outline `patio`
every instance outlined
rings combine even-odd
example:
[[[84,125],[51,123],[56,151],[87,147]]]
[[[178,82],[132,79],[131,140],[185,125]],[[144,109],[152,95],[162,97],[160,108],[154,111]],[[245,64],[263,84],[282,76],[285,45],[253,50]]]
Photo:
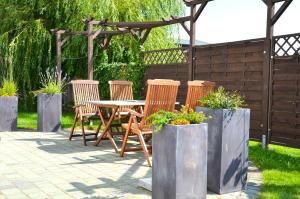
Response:
[[[115,154],[114,150],[108,141],[103,141],[98,147],[94,147],[91,142],[88,147],[82,146],[82,139],[77,139],[71,142],[67,140],[68,135],[66,132],[56,133],[22,132],[1,132],[0,157],[0,199],[5,198],[39,198],[104,198],[108,199],[113,198],[151,198],[151,192],[138,187],[139,179],[149,177],[151,177],[151,168],[148,167],[146,161],[143,157],[143,153],[139,153],[132,152],[122,158]],[[208,194],[208,199],[223,198],[253,198],[259,191],[262,180],[261,173],[252,165],[249,169],[249,178],[248,187],[245,192],[219,196],[212,194]]]

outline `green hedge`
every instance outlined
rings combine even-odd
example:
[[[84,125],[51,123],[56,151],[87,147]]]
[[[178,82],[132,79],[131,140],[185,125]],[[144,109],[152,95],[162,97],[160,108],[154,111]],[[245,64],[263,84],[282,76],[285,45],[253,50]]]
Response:
[[[146,68],[145,64],[139,63],[115,63],[107,64],[109,63],[105,63],[99,65],[94,68],[94,79],[99,81],[99,89],[100,95],[102,99],[109,99],[110,95],[109,92],[109,88],[108,81],[113,80],[128,80],[133,82],[133,90],[135,99],[141,98],[140,97],[140,93],[141,89],[143,86],[143,79]]]

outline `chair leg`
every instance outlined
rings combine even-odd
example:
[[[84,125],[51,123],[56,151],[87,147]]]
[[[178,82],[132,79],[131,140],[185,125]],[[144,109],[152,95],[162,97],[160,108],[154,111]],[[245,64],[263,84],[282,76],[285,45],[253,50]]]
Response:
[[[123,136],[123,141],[121,150],[120,155],[122,157],[123,157],[125,152],[128,139],[131,127],[133,120],[133,119],[131,116],[128,122],[128,125],[126,131],[125,136]]]
[[[140,143],[143,149],[143,151],[144,153],[149,166],[151,167],[152,165],[150,159],[148,150],[146,145],[142,134],[140,133],[138,133],[138,138],[139,136]]]
[[[78,120],[78,113],[76,112],[74,119],[74,121],[72,125],[71,130],[69,137],[70,142],[71,141],[73,136],[75,127]]]
[[[126,133],[124,137],[123,138],[122,148],[121,149],[120,156],[123,157],[126,150],[126,147],[129,135],[130,129],[129,127],[127,130],[126,128]]]
[[[82,118],[80,121],[82,131],[83,141],[85,146],[87,146],[85,132],[84,125],[84,121]]]

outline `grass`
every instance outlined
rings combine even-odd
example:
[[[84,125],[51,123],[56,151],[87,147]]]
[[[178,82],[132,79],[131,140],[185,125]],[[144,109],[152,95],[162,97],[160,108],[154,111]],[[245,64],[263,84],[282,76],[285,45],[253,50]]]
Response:
[[[260,143],[258,142],[251,141],[249,145],[249,159],[255,163],[258,168],[262,171],[263,177],[263,186],[260,194],[257,199],[300,199],[300,149],[295,149],[287,147],[272,145],[269,146],[269,150],[263,150]],[[18,128],[29,129],[37,129],[37,113],[28,113],[20,112],[18,120]],[[71,127],[73,121],[74,113],[64,113],[62,119],[62,127],[67,129]],[[93,125],[88,127],[94,130],[97,125],[95,121]]]
[[[263,150],[260,143],[251,141],[249,148],[249,156],[250,160],[254,162],[258,168],[260,168],[263,174],[263,187],[258,199],[300,199],[300,149],[295,149],[287,147],[273,145],[269,145],[269,150]]]
[[[33,112],[19,112],[18,115],[18,127],[19,129],[23,129],[36,130],[37,128],[37,113]],[[71,128],[74,118],[74,113],[63,113],[62,118],[62,128],[67,129]],[[92,125],[85,126],[88,127],[86,128],[92,130],[97,128],[97,126],[99,123],[98,121],[94,121]],[[76,129],[80,129],[79,124],[78,122],[77,125]]]

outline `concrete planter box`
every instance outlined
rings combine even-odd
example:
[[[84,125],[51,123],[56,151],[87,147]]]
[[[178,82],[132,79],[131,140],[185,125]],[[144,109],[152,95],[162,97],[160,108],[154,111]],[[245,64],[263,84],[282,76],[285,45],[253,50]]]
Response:
[[[17,129],[17,125],[18,107],[18,97],[14,96],[10,97],[0,97],[0,131],[16,131]]]
[[[38,97],[37,110],[38,108],[38,128],[37,130],[41,132],[56,132],[60,130],[61,129],[61,125],[62,105],[62,94],[39,94]]]
[[[208,178],[207,185],[209,190],[218,194],[222,194],[240,191],[245,188],[247,181],[248,157],[248,144],[249,138],[250,116],[250,109],[244,109],[231,110],[227,109],[213,109],[198,107],[196,109],[197,112],[203,111],[207,115],[213,118],[208,120],[208,159],[207,170]]]
[[[153,164],[152,177],[152,198],[155,199],[202,199],[206,198],[207,190],[207,124],[194,124],[196,125],[178,126],[166,125],[158,134],[153,132],[153,149],[152,160]]]

